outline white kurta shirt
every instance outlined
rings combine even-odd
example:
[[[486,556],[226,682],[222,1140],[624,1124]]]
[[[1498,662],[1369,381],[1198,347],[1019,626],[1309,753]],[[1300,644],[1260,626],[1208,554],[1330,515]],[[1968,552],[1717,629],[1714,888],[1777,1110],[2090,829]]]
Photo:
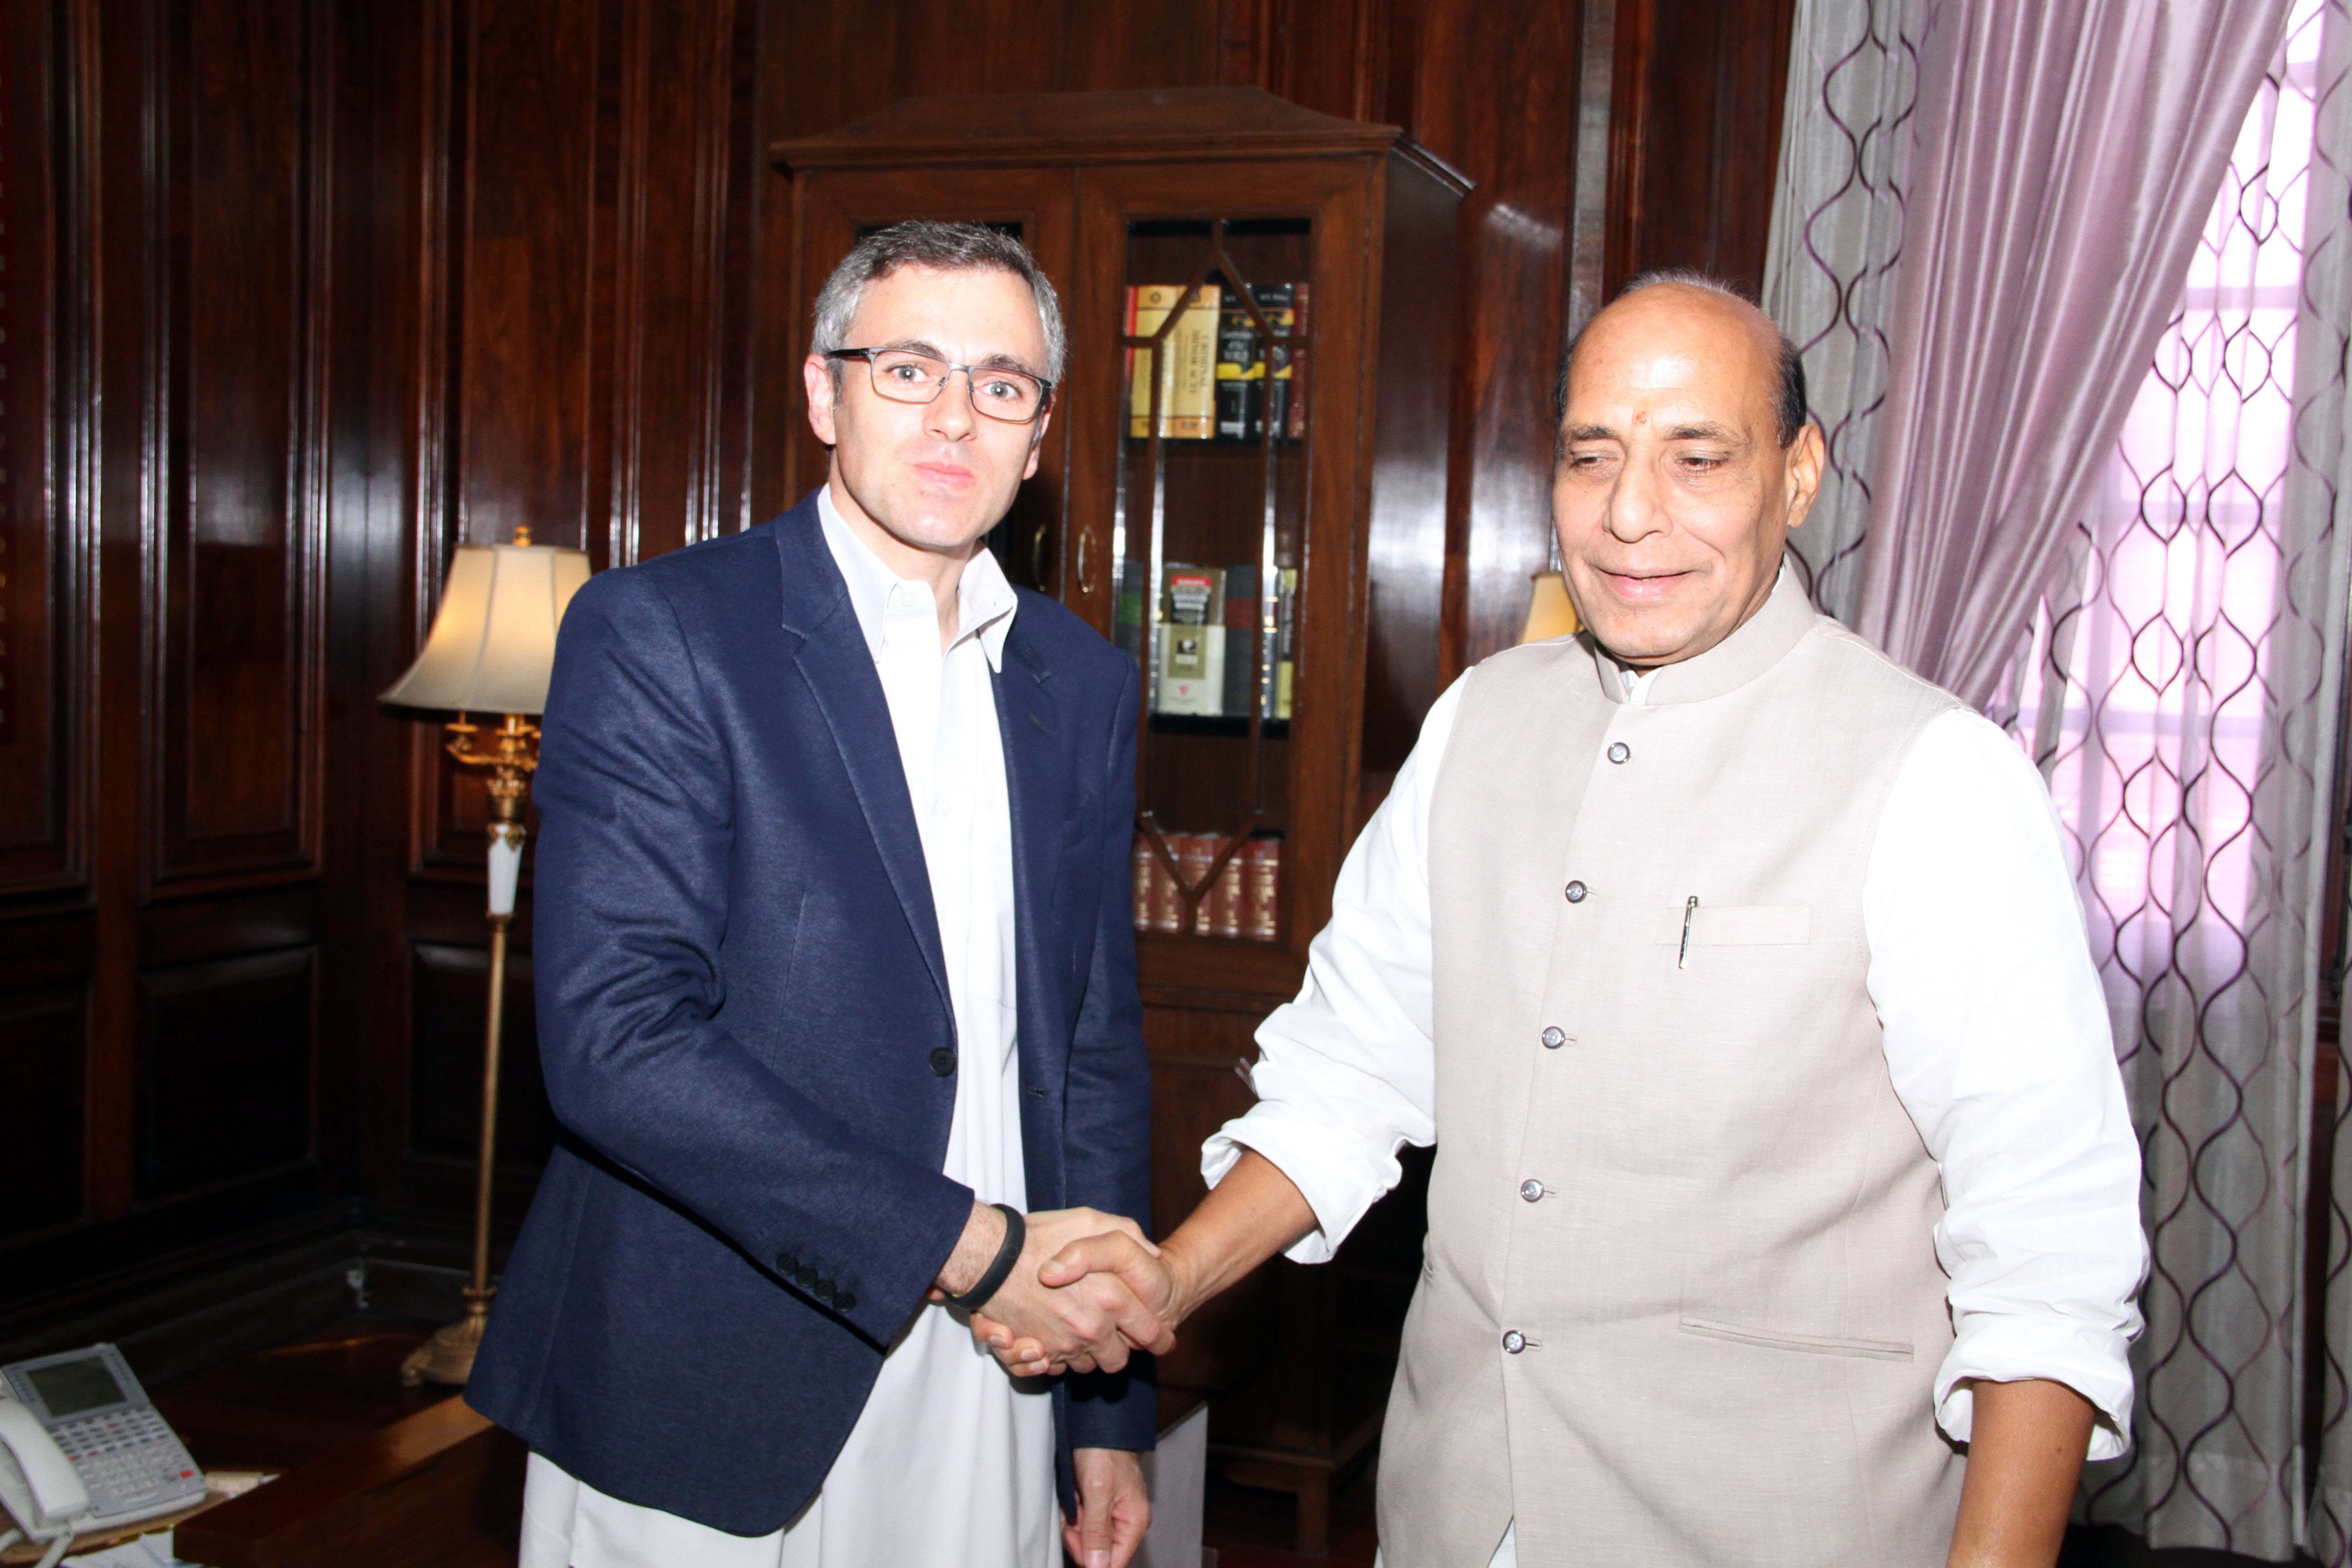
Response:
[[[2115,1067],[2112,1036],[2054,813],[2042,782],[2011,740],[1979,714],[1957,710],[1926,726],[1892,786],[1864,875],[1867,989],[1880,1017],[1892,1085],[1940,1169],[1947,1210],[1933,1239],[1947,1274],[1957,1337],[1934,1382],[1937,1422],[1955,1441],[1969,1438],[1973,1397],[1962,1380],[2053,1379],[2080,1392],[2100,1413],[2088,1457],[2108,1458],[2125,1450],[2134,1393],[2126,1349],[2142,1323],[2133,1300],[2146,1271],[2136,1140]],[[1300,994],[1260,1026],[1255,1106],[1207,1140],[1202,1172],[1213,1187],[1249,1146],[1277,1165],[1308,1200],[1318,1226],[1288,1253],[1301,1262],[1323,1262],[1399,1176],[1398,1149],[1435,1140],[1432,919],[1427,851],[1432,798],[1464,690],[1459,682],[1438,699],[1391,792],[1347,857]],[[1507,1534],[1489,1568],[1516,1564],[1515,1541]],[[1643,701],[1647,679],[1632,679],[1628,700]],[[2063,962],[2019,963],[2019,955],[2063,954]]]
[[[1060,1560],[1051,1403],[1043,1384],[1018,1387],[971,1338],[961,1314],[933,1305],[919,1310],[888,1352],[870,1396],[816,1498],[781,1532],[741,1538],[603,1494],[533,1454],[527,1480],[521,1568],[871,1568],[877,1564],[956,1563],[961,1568],[1050,1568]],[[896,576],[843,521],[827,487],[818,498],[823,530],[882,680],[928,868],[959,1047],[960,1067],[944,1173],[986,1200],[1026,1209],[1017,1084],[1013,843],[1005,769],[992,683],[1017,601],[993,556],[980,552],[961,574],[957,633],[943,651],[931,586]]]

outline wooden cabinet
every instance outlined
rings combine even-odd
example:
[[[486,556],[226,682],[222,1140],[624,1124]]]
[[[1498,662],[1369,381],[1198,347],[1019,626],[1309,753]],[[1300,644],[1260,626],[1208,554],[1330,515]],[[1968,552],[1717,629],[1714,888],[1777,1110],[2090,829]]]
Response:
[[[1171,1229],[1199,1200],[1202,1139],[1252,1101],[1244,1076],[1256,1022],[1297,989],[1343,854],[1400,763],[1437,687],[1444,551],[1456,208],[1466,183],[1395,129],[1321,116],[1249,88],[905,100],[870,119],[772,150],[793,191],[796,362],[816,289],[862,233],[912,216],[1001,224],[1028,242],[1066,304],[1071,348],[1039,472],[991,542],[1013,576],[1058,596],[1142,663],[1149,713],[1139,739],[1137,939],[1154,1080],[1155,1231]],[[1239,1478],[1299,1492],[1302,1543],[1318,1546],[1329,1480],[1375,1434],[1420,1248],[1413,1194],[1403,1194],[1326,1270],[1276,1264],[1193,1321],[1161,1378],[1211,1395],[1213,1444]],[[794,410],[786,482],[795,497],[822,480],[825,456]]]

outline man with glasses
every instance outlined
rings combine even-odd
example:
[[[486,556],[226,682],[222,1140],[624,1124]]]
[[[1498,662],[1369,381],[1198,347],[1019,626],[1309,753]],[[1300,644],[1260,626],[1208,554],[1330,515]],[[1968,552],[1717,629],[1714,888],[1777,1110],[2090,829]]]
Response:
[[[1127,887],[1139,670],[1054,600],[1013,588],[982,542],[1036,467],[1066,352],[1055,294],[1021,244],[981,226],[908,222],[864,239],[823,289],[804,373],[812,426],[832,450],[824,487],[773,522],[593,579],[572,603],[558,649],[538,778],[537,960],[541,1051],[551,1100],[565,1130],[514,1252],[467,1397],[532,1446],[521,1559],[527,1568],[862,1568],[881,1563],[1050,1568],[1065,1542],[1086,1568],[1122,1568],[1148,1518],[1136,1452],[1152,1445],[1153,1392],[1124,1348],[1167,1342],[1154,1316],[1109,1276],[1049,1291],[1038,1268],[1066,1242],[1128,1222],[1148,1201],[1148,1096]],[[1077,1376],[1015,1382],[968,1334],[977,1307],[1065,1354]],[[1055,1476],[1076,1520],[1056,1532]]]

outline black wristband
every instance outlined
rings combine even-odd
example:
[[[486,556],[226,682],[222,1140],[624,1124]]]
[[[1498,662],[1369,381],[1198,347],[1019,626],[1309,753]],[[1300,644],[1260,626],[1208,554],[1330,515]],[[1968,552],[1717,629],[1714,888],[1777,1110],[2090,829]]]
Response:
[[[946,1300],[952,1306],[973,1311],[983,1306],[1010,1277],[1025,1244],[1025,1221],[1023,1214],[1007,1205],[999,1203],[990,1205],[1006,1217],[1006,1231],[998,1253],[980,1279],[962,1294],[947,1293]]]

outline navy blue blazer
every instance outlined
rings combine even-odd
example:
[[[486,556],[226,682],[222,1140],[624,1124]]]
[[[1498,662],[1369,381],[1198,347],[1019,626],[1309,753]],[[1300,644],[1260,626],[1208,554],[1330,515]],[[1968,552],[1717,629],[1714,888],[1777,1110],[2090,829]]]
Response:
[[[558,642],[538,776],[534,933],[539,1047],[550,1100],[564,1129],[509,1262],[466,1396],[474,1407],[598,1490],[742,1535],[778,1530],[816,1492],[869,1394],[887,1344],[917,1309],[966,1224],[972,1193],[941,1173],[954,1099],[957,1044],[928,876],[883,689],[811,498],[772,522],[593,578],[571,603]],[[1147,1214],[1149,1079],[1136,987],[1129,886],[1139,668],[1055,601],[1023,590],[994,685],[1011,800],[1017,906],[1018,1074],[1029,1206]],[[1072,1446],[1150,1449],[1156,1422],[1148,1364],[1116,1377],[1068,1378],[1055,1395],[1066,1508]]]

